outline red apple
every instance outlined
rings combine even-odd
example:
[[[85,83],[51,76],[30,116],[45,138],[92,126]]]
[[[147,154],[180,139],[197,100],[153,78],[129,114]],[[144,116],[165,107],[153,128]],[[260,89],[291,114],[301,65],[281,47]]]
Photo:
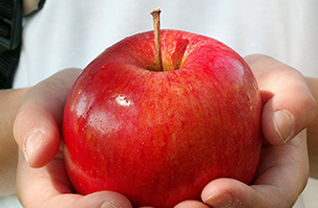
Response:
[[[63,123],[63,134],[65,145],[65,161],[70,180],[78,193],[85,194],[103,190],[119,192],[127,196],[134,206],[150,205],[159,208],[172,207],[181,201],[188,199],[200,199],[200,194],[205,185],[214,179],[224,177],[236,179],[248,184],[252,182],[259,162],[261,143],[260,127],[261,101],[256,81],[249,67],[242,57],[225,45],[211,38],[187,32],[174,30],[162,30],[161,35],[162,59],[164,71],[158,71],[153,31],[133,35],[119,42],[106,50],[86,67],[74,85],[65,107]]]

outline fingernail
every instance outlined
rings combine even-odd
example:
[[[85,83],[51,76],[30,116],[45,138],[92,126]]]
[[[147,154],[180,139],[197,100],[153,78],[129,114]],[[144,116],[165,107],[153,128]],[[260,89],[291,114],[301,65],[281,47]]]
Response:
[[[108,202],[104,202],[100,207],[101,208],[120,208],[118,207],[107,201]]]
[[[24,147],[23,145],[24,151],[24,155],[27,161],[29,161],[33,154],[39,146],[42,141],[43,141],[45,134],[41,131],[39,130],[29,135],[24,141]]]
[[[283,142],[285,143],[289,140],[294,128],[294,123],[292,114],[291,114],[287,111],[286,111],[281,110],[279,111],[274,112],[273,117],[275,128],[275,129]]]
[[[205,202],[211,206],[219,208],[228,208],[232,205],[234,200],[232,194],[231,194],[227,192],[224,192],[218,195],[209,197]]]

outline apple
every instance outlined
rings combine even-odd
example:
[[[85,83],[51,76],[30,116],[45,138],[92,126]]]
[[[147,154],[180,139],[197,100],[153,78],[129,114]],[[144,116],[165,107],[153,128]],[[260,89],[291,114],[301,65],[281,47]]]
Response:
[[[261,99],[256,80],[248,65],[241,56],[229,47],[214,39],[202,35],[176,30],[161,30],[162,71],[159,70],[153,31],[140,33],[126,38],[107,49],[86,67],[73,86],[65,107],[62,132],[65,145],[64,151],[66,168],[70,179],[76,191],[85,195],[96,191],[107,190],[118,192],[128,197],[134,207],[147,205],[159,208],[171,207],[186,199],[200,199],[201,190],[211,181],[218,178],[233,178],[248,184],[252,183],[259,161],[261,146],[260,118],[261,114]]]

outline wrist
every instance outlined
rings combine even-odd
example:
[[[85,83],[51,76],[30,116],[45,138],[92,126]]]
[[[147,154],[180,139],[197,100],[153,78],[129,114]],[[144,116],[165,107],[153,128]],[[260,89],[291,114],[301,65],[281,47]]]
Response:
[[[2,181],[0,188],[0,196],[2,196],[15,193],[15,182],[17,162],[18,148],[13,136],[13,125],[15,117],[21,105],[24,96],[28,89],[20,89],[16,90],[0,90],[0,113],[1,117],[0,122],[0,181]]]

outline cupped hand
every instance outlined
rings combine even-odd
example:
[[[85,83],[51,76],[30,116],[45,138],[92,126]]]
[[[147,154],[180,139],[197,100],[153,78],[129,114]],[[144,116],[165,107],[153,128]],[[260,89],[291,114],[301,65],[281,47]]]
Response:
[[[131,205],[128,199],[124,196],[118,193],[107,191],[98,192],[84,196],[79,194],[75,194],[67,175],[62,154],[60,151],[54,159],[44,166],[40,168],[33,168],[28,165],[22,152],[20,150],[17,178],[17,195],[24,208],[53,208],[57,207],[62,208],[68,208],[72,207],[81,208],[115,208],[113,207],[131,208]]]
[[[60,150],[62,146],[62,142],[60,142],[60,130],[64,105],[71,88],[75,80],[81,71],[78,69],[67,69],[59,72],[45,80],[29,90],[25,97],[14,124],[14,133],[16,141],[20,147],[18,168],[17,175],[17,195],[23,207],[30,208],[53,208],[57,207],[62,208],[74,207],[83,208],[102,208],[113,207],[132,208],[129,200],[124,196],[118,193],[107,191],[103,191],[84,196],[75,194],[66,172],[62,153]]]
[[[249,186],[231,179],[220,179],[213,181],[206,186],[202,193],[202,199],[206,204],[215,207],[292,207],[306,185],[309,173],[309,167],[307,151],[306,134],[305,128],[308,126],[315,116],[315,101],[311,93],[303,76],[296,70],[270,57],[262,55],[251,55],[246,58],[254,73],[258,82],[262,97],[263,104],[262,119],[261,125],[264,138],[261,154],[260,163],[253,184]]]

